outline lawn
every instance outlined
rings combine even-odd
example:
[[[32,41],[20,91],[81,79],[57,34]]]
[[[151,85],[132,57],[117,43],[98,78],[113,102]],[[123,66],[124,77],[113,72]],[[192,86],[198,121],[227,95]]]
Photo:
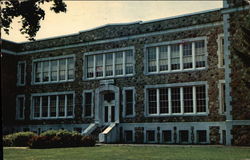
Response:
[[[250,147],[234,147],[212,146],[147,146],[117,146],[112,145],[110,146],[84,147],[74,148],[41,149],[15,148],[4,148],[4,160],[250,160]]]

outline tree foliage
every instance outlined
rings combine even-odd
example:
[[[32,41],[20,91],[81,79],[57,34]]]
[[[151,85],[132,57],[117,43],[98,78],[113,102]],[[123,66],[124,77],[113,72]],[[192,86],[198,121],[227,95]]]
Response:
[[[10,26],[14,18],[19,17],[21,17],[21,21],[18,23],[22,23],[22,28],[21,26],[20,32],[27,35],[26,38],[30,39],[28,40],[33,40],[40,28],[40,21],[44,19],[45,15],[45,11],[41,8],[41,5],[45,3],[52,2],[52,6],[51,6],[50,10],[54,11],[55,13],[66,12],[66,4],[61,0],[12,0],[8,1],[2,1],[1,4],[2,8],[1,12],[1,16],[2,26],[5,33],[9,34],[9,32]]]

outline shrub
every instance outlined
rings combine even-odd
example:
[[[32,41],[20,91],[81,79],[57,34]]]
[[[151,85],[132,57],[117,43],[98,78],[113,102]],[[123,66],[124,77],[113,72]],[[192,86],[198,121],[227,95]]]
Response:
[[[94,138],[91,136],[86,136],[82,138],[82,145],[85,147],[91,147],[95,146],[96,142]]]
[[[16,133],[7,135],[3,138],[4,144],[4,146],[10,146],[23,147],[28,146],[29,141],[36,135],[36,134],[32,132],[20,132]]]
[[[82,135],[74,131],[73,132],[65,130],[57,130],[59,131],[54,130],[50,130],[40,134],[40,135],[33,138],[30,143],[30,148],[49,148],[68,147],[75,147],[80,146],[82,145],[81,141],[82,137]]]

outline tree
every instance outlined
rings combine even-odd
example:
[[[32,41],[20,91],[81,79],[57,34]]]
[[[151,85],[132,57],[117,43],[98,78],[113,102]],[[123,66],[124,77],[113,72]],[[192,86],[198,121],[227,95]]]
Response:
[[[42,4],[52,2],[52,7],[49,9],[55,12],[55,13],[66,12],[66,4],[61,0],[11,0],[9,1],[2,1],[1,4],[2,8],[1,15],[2,27],[6,34],[9,34],[10,24],[11,24],[13,19],[17,17],[21,17],[21,21],[18,23],[22,23],[22,26],[20,30],[21,34],[27,34],[26,38],[30,40],[35,40],[34,38],[39,30],[41,26],[40,25],[40,20],[43,20],[45,16],[45,12],[41,7]]]

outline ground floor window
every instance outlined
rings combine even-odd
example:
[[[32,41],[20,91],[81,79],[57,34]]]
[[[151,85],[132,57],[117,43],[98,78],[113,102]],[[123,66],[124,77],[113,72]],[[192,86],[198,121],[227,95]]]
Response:
[[[149,142],[155,142],[155,131],[153,130],[147,130],[146,133],[146,138],[147,142],[151,143]]]
[[[93,103],[93,97],[94,95],[92,91],[91,90],[89,91],[84,91],[83,96],[83,102],[84,100],[83,105],[84,103],[83,108],[84,117],[91,117],[92,115],[92,110],[94,101]]]
[[[168,143],[172,142],[172,131],[170,130],[163,130],[162,133],[163,143]]]
[[[61,93],[55,94],[51,93],[46,95],[47,94],[36,95],[36,94],[32,96],[32,104],[33,114],[33,118],[37,119],[37,118],[41,119],[56,118],[69,118],[73,117],[74,96],[74,94],[72,93]]]
[[[18,95],[16,99],[16,119],[24,119],[24,115],[25,103],[25,96],[23,95]]]
[[[207,134],[206,130],[197,130],[197,142],[199,143],[203,143],[207,142]]]
[[[130,143],[133,142],[133,131],[131,130],[126,130],[124,131],[125,141],[126,143]]]
[[[180,143],[188,143],[189,137],[189,131],[187,130],[180,130],[179,133],[179,139]]]

